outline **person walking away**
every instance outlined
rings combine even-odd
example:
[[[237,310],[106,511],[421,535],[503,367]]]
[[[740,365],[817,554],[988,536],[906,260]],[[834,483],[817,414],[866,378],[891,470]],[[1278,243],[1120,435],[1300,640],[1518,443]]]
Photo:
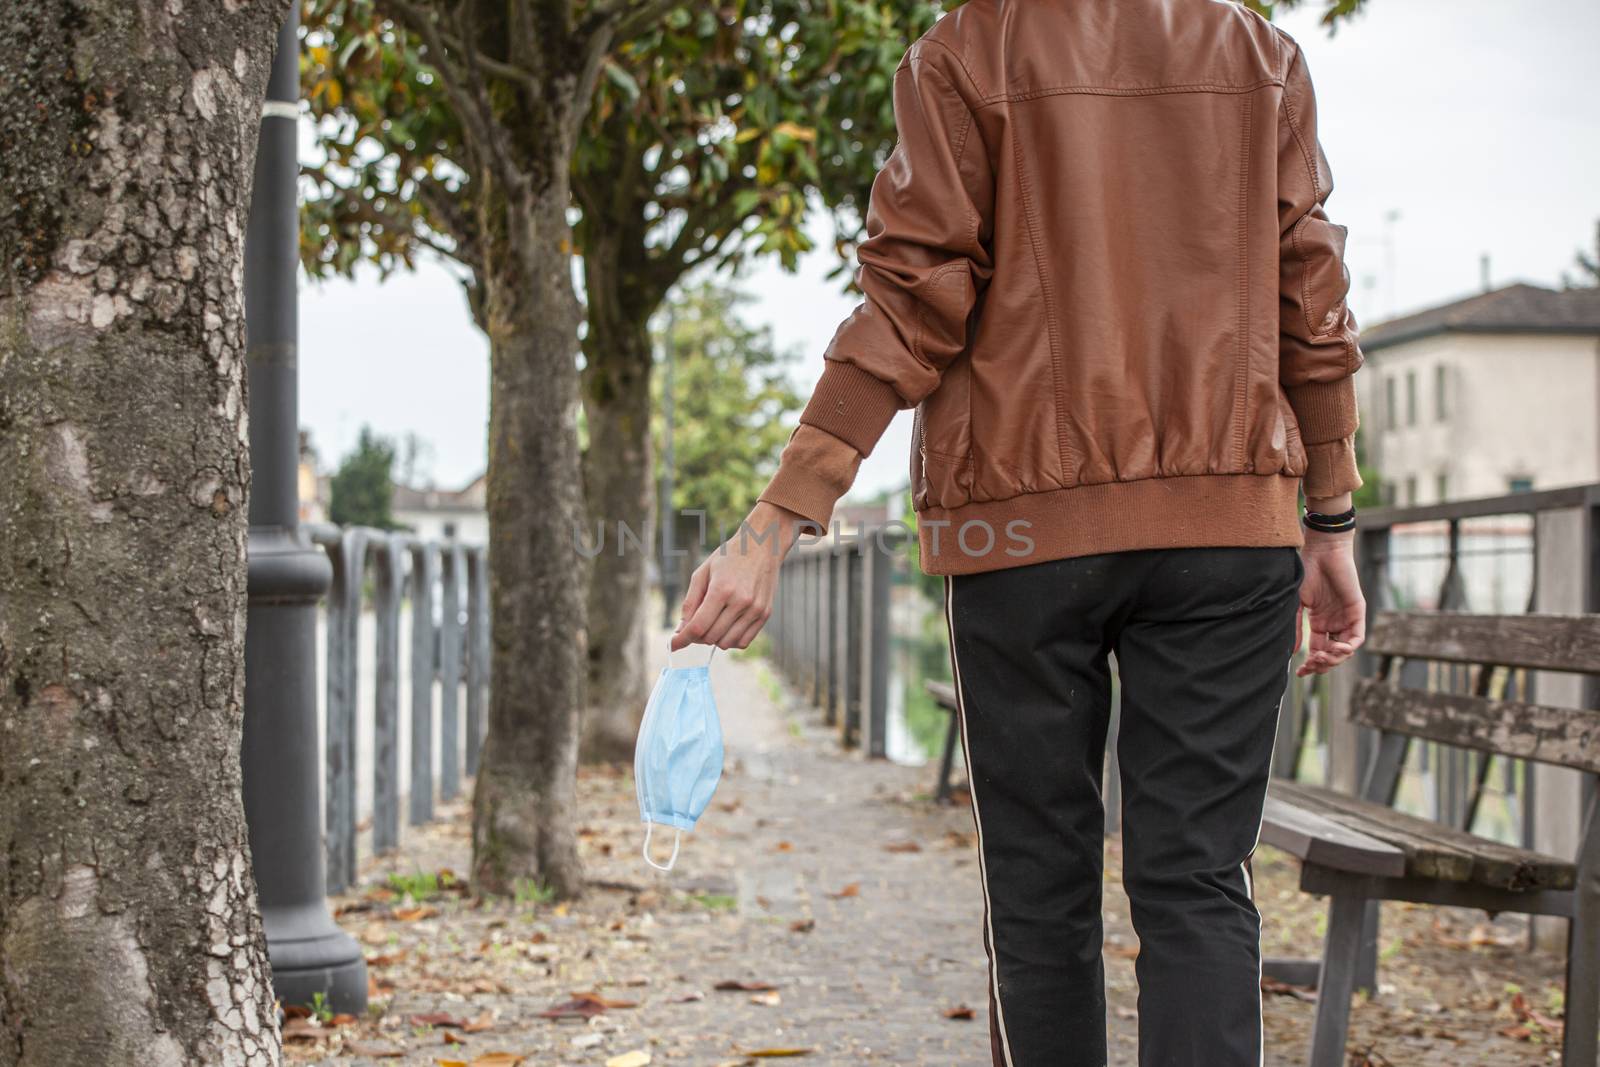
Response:
[[[1240,5],[1220,0],[970,0],[909,47],[892,83],[899,142],[873,183],[856,278],[865,298],[833,336],[820,379],[747,526],[696,569],[672,643],[746,647],[767,620],[781,557],[804,527],[822,528],[896,410],[916,408],[910,476],[923,569],[941,576],[983,881],[993,1063],[1007,1067],[1097,1067],[1107,1062],[1100,892],[1105,818],[1100,787],[1115,653],[1122,692],[1118,754],[1123,780],[1124,878],[1139,939],[1139,1062],[1146,1067],[1240,1067],[1263,1064],[1260,925],[1247,868],[1258,838],[1286,669],[1308,616],[1309,648],[1301,673],[1321,673],[1347,660],[1363,641],[1365,609],[1353,559],[1356,406],[1352,378],[1362,362],[1343,257],[1346,233],[1323,210],[1332,188],[1307,61],[1294,39]]]

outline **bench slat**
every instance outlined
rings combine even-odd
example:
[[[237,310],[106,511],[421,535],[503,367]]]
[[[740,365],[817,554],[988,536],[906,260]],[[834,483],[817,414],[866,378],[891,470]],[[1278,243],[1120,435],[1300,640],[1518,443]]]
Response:
[[[1293,799],[1268,793],[1260,837],[1263,842],[1286,851],[1302,860],[1356,873],[1390,877],[1402,877],[1406,869],[1406,854],[1400,848],[1337,823],[1314,810],[1301,807]]]
[[[1522,668],[1600,674],[1600,615],[1560,615],[1554,614],[1492,615],[1457,612],[1387,612],[1378,612],[1365,643],[1368,650],[1376,654],[1473,664],[1487,663]]]
[[[1485,752],[1600,773],[1600,712],[1510,701],[1499,701],[1467,695],[1398,688],[1373,678],[1358,681],[1352,694],[1350,718],[1358,724]]]
[[[1571,861],[1506,845],[1325,788],[1277,780],[1271,788],[1297,806],[1314,810],[1356,831],[1393,844],[1407,853],[1407,877],[1459,881],[1515,890],[1539,888],[1565,889],[1573,886],[1576,871]]]

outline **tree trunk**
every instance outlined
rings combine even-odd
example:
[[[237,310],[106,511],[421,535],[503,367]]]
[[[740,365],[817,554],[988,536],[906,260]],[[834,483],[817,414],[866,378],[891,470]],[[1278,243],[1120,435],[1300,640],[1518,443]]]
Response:
[[[570,235],[565,215],[569,191],[564,177],[523,200],[503,194],[485,196],[485,233],[493,235],[487,255],[485,305],[492,355],[488,504],[490,531],[492,638],[489,722],[475,788],[473,880],[477,891],[509,895],[524,881],[548,887],[564,898],[578,895],[583,883],[576,845],[575,777],[585,658],[584,561],[573,540],[582,527],[583,505],[576,427],[577,388],[576,335],[581,314],[570,276]]]
[[[243,380],[242,246],[252,163],[271,48],[287,0],[241,5],[113,0],[7,0],[0,12],[0,308],[0,1064],[266,1065],[279,1063],[278,1035],[241,803],[239,754],[244,668],[246,495],[249,480]]]
[[[593,560],[589,591],[588,691],[583,734],[583,757],[588,761],[631,760],[648,688],[645,641],[648,629],[647,562],[652,552],[653,469],[650,431],[652,351],[647,321],[604,299],[597,291],[605,287],[604,279],[591,279],[582,393],[589,441],[584,458],[584,484],[589,516],[588,538],[597,538],[600,550]],[[627,539],[627,530],[637,535],[638,543]]]

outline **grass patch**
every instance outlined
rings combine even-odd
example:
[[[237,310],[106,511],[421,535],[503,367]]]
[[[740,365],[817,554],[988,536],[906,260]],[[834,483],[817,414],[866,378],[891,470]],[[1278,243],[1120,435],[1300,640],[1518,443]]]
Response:
[[[726,911],[736,909],[738,902],[735,896],[724,894],[709,894],[692,894],[692,899],[708,909],[715,911]]]
[[[556,893],[554,887],[544,882],[524,876],[515,882],[515,900],[520,905],[543,905],[551,903],[555,899]]]
[[[443,876],[435,872],[424,872],[419,870],[411,874],[392,872],[387,876],[388,887],[404,897],[409,897],[418,903],[432,900],[454,887],[456,881],[453,876],[447,874]]]

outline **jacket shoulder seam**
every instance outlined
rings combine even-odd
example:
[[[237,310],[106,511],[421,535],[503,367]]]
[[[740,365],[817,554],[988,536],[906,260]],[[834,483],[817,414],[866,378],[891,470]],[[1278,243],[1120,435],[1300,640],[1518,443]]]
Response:
[[[976,99],[980,101],[987,101],[988,95],[972,71],[964,55],[943,40],[926,35],[913,44],[906,57],[908,65],[914,65],[921,61],[917,54],[923,46],[937,47],[950,55],[960,69]]]
[[[1295,114],[1295,108],[1290,95],[1286,90],[1282,98],[1287,123],[1299,149],[1311,181],[1314,201],[1321,202],[1322,192],[1315,165]],[[1301,60],[1301,52],[1297,44],[1294,53],[1286,70],[1283,84],[1287,86],[1289,75]]]

